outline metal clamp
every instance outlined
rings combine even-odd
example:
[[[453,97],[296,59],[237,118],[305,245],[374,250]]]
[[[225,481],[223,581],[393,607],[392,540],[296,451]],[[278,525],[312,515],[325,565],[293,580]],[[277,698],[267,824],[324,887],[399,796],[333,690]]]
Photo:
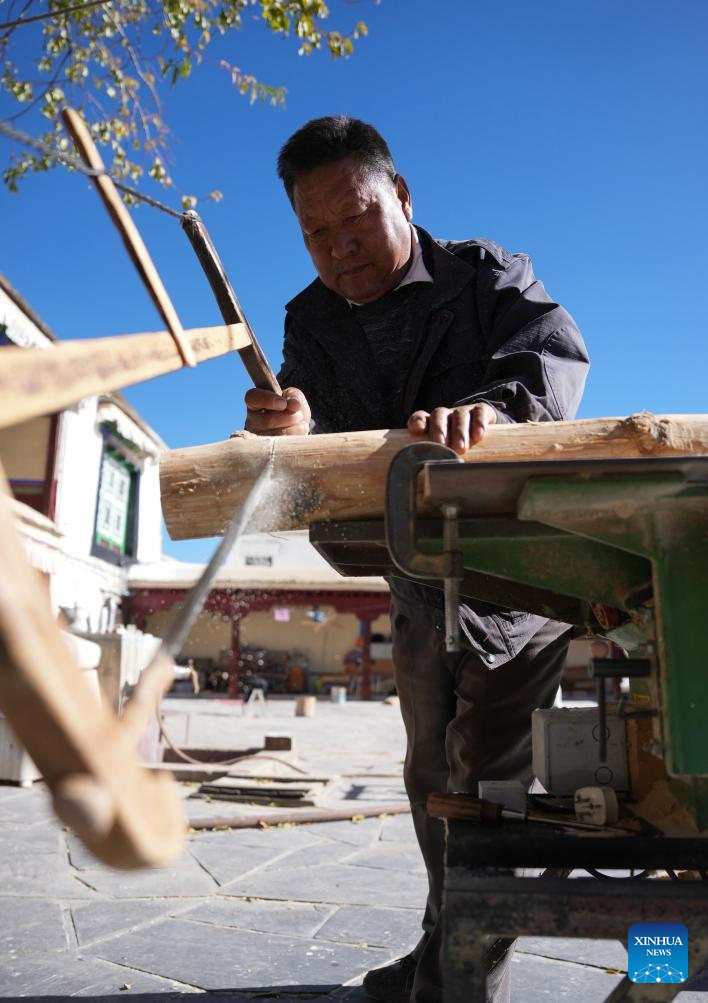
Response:
[[[431,461],[464,462],[451,448],[437,444],[422,441],[407,447],[396,454],[389,468],[386,493],[385,518],[387,544],[393,562],[399,570],[409,576],[427,579],[440,579],[444,581],[445,606],[445,643],[447,652],[460,651],[459,608],[459,591],[463,573],[462,555],[459,546],[458,518],[461,506],[454,502],[445,503],[441,508],[443,519],[443,552],[438,555],[427,555],[418,550],[417,489],[418,475],[423,465]]]

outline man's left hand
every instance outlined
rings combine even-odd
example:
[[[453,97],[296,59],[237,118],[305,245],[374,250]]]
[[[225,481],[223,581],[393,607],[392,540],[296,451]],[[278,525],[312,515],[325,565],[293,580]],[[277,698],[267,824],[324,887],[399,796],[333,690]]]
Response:
[[[462,405],[452,408],[439,407],[430,412],[420,410],[413,413],[408,420],[407,427],[411,434],[424,436],[427,440],[449,446],[457,453],[464,454],[468,449],[477,444],[484,438],[488,427],[495,424],[497,420],[496,411],[487,403],[481,402],[470,405]]]

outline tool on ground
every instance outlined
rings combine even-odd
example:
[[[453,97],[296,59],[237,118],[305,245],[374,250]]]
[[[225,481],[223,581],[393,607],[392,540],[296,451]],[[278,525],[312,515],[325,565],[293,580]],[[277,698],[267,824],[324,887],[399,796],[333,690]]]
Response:
[[[213,292],[225,323],[229,325],[234,324],[244,324],[251,343],[237,350],[256,388],[270,390],[280,395],[282,391],[274,373],[268,362],[244,313],[234,290],[227,276],[212,240],[200,216],[194,210],[189,210],[184,213],[181,223],[182,228],[189,239]]]
[[[484,823],[498,823],[505,820],[548,824],[556,827],[578,829],[593,831],[605,831],[611,827],[605,825],[595,824],[566,816],[559,813],[553,816],[539,812],[507,809],[503,805],[482,799],[470,794],[460,793],[441,794],[430,793],[427,800],[427,812],[434,817]],[[623,829],[613,830],[614,834],[623,834]]]
[[[106,174],[100,174],[92,179],[113,221],[118,228],[130,257],[138,271],[155,306],[162,317],[176,344],[185,365],[193,367],[196,363],[192,347],[185,337],[181,323],[140,234],[122,200],[111,178]],[[105,171],[105,166],[98,150],[82,117],[74,109],[64,108],[61,113],[65,127],[71,136],[85,163],[94,170]]]

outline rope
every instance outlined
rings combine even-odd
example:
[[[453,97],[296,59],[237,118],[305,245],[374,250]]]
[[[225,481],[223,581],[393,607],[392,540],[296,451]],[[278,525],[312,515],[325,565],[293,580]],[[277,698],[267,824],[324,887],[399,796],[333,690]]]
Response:
[[[177,755],[179,759],[189,764],[211,767],[217,767],[231,766],[243,760],[268,760],[278,762],[287,766],[294,771],[305,776],[307,772],[288,760],[262,753],[252,753],[239,755],[235,757],[219,761],[203,760],[192,757],[176,744],[170,736],[165,727],[163,714],[159,712],[158,717],[160,733],[173,753]]]
[[[0,121],[0,133],[9,139],[19,142],[26,146],[63,165],[69,167],[90,178],[105,176],[110,178],[118,189],[135,199],[161,211],[181,221],[186,216],[184,212],[177,211],[154,198],[135,189],[116,178],[108,170],[96,170],[85,166],[81,160],[71,155],[62,152],[10,125],[6,122]]]
[[[88,0],[88,2],[79,4],[73,6],[62,8],[25,18],[22,17],[18,19],[0,24],[0,30],[8,29],[55,17],[63,16],[81,10],[101,5],[106,5],[114,0]]]

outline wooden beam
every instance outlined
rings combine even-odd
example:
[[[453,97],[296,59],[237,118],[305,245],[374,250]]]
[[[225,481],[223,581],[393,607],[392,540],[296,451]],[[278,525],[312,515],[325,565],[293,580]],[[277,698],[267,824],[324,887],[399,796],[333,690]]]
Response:
[[[180,369],[182,365],[180,354],[169,332],[159,331],[85,340],[67,341],[45,349],[3,348],[0,372],[0,427],[6,427],[36,416],[55,413],[88,396],[112,391]],[[247,331],[242,324],[188,329],[184,333],[198,362],[220,356],[250,344]]]
[[[141,236],[126,207],[112,179],[106,174],[91,178],[112,220],[120,233],[125,247],[153,302],[174,340],[184,364],[191,367],[196,366],[196,360],[177,314]],[[98,171],[105,171],[105,166],[88,128],[80,114],[68,106],[61,111],[63,123],[87,166]]]
[[[392,457],[406,445],[420,440],[399,429],[305,436],[262,437],[243,432],[224,442],[163,452],[160,471],[163,511],[170,536],[175,540],[222,534],[232,515],[245,498],[275,442],[273,458],[273,487],[251,531],[272,531],[307,528],[312,521],[383,518],[386,477]],[[466,453],[465,463],[538,459],[608,458],[650,456],[708,455],[708,415],[681,415],[661,416],[643,413],[624,418],[606,418],[493,426],[483,442]]]
[[[96,698],[84,681],[52,614],[46,590],[37,572],[27,564],[11,508],[9,490],[0,467],[0,703],[0,709],[37,766],[53,795],[55,810],[100,860],[117,867],[154,866],[171,862],[178,856],[184,842],[185,826],[179,795],[173,783],[164,776],[148,774],[136,761],[134,737]]]

